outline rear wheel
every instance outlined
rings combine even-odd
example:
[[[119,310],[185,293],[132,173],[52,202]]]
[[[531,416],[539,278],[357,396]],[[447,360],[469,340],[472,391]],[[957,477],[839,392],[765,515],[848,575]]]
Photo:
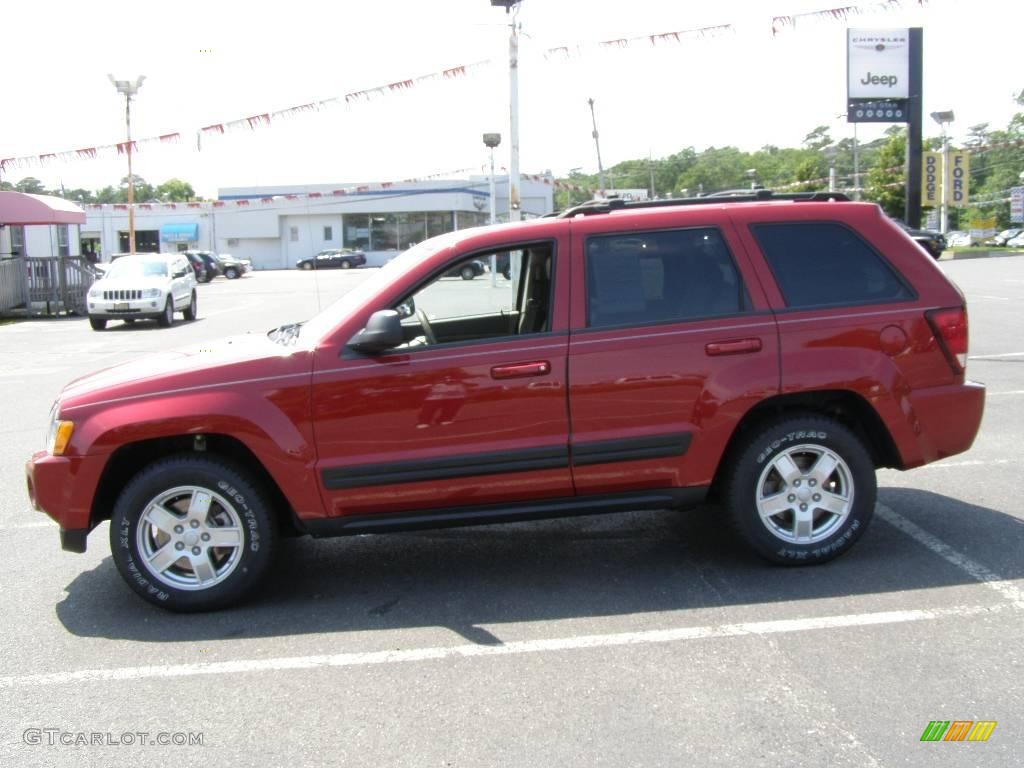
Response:
[[[340,263],[340,268],[343,269],[350,269],[352,268],[352,264],[350,261],[346,260],[342,260]]]
[[[250,479],[244,470],[224,460],[204,456],[184,455],[161,460],[139,472],[127,485],[114,506],[110,529],[111,549],[117,568],[130,587],[147,601],[174,611],[200,611],[218,608],[238,601],[253,588],[268,569],[276,539],[276,530],[269,503],[261,487]]]
[[[460,271],[460,275],[463,280],[473,280],[476,276],[476,272],[474,268],[469,265],[464,265]]]
[[[189,305],[183,312],[184,319],[187,321],[194,321],[197,316],[197,297],[195,291],[192,291],[191,297]]]
[[[226,278],[230,280],[236,279],[240,276],[238,270],[233,267],[226,268],[224,273]]]
[[[876,495],[876,480],[873,462],[861,439],[839,422],[825,417],[808,415],[785,418],[771,423],[752,435],[740,449],[731,463],[724,487],[723,500],[735,528],[748,545],[763,558],[780,564],[809,564],[826,562],[847,551],[865,531],[873,515]]]
[[[158,318],[158,322],[161,327],[170,327],[174,321],[174,309],[172,296],[168,295],[162,315]]]
[[[106,327],[107,320],[102,318],[98,318],[90,317],[89,322],[92,329],[97,331],[105,329]]]

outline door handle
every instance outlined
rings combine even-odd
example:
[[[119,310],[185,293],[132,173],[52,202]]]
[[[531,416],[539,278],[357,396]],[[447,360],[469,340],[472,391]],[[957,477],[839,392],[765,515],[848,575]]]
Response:
[[[762,348],[762,343],[760,338],[747,338],[741,339],[708,343],[705,348],[706,354],[710,356],[718,356],[750,353],[759,352]]]
[[[491,369],[491,377],[496,380],[505,379],[547,375],[552,370],[549,361],[535,361],[537,362],[520,363],[500,366],[496,366]]]

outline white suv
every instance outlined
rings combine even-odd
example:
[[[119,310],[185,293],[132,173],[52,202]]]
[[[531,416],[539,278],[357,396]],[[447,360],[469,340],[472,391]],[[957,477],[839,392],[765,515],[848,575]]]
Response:
[[[185,320],[194,320],[197,315],[196,282],[195,273],[185,257],[178,254],[131,254],[116,259],[101,279],[92,284],[88,293],[88,314],[91,327],[95,330],[103,330],[108,320],[118,319],[128,323],[140,318],[156,319],[162,327],[172,326],[175,312],[182,311]]]

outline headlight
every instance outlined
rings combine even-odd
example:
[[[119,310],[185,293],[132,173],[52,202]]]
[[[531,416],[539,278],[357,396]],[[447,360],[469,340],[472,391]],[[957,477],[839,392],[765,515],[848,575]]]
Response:
[[[65,420],[58,419],[58,404],[55,402],[50,412],[50,423],[46,440],[46,449],[49,454],[56,456],[60,456],[64,453],[73,433],[74,426],[73,422]]]
[[[88,294],[89,298],[96,299],[101,297],[102,293],[102,289],[98,288],[90,288]]]
[[[156,298],[161,297],[162,293],[161,289],[155,288],[150,288],[148,289],[144,289],[141,294],[143,298]]]

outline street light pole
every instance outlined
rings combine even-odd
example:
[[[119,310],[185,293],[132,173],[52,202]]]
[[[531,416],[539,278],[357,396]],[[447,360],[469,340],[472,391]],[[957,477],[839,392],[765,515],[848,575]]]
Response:
[[[132,98],[138,91],[146,76],[140,76],[134,81],[115,79],[113,75],[108,75],[108,77],[119,93],[125,94],[126,144],[126,151],[128,163],[128,207],[129,229],[129,253],[135,253],[134,197],[134,179],[132,166],[131,107]]]
[[[601,198],[606,198],[606,191],[604,173],[601,158],[599,144],[599,135],[596,124],[596,118],[594,108],[594,98],[588,98],[588,102],[592,116],[592,123],[593,127],[592,136],[595,142],[599,175],[599,193]]]
[[[954,111],[932,111],[931,116],[942,128],[942,160],[939,211],[940,209],[940,232],[945,235],[948,230],[948,204],[947,199],[948,187],[949,159],[948,126],[955,118]]]
[[[500,144],[501,138],[500,133],[485,133],[483,136],[483,143],[489,148],[490,152],[489,196],[490,200],[490,225],[496,224],[496,197],[494,167],[494,149]],[[496,287],[496,278],[497,266],[496,255],[491,255],[491,281],[492,287]]]

